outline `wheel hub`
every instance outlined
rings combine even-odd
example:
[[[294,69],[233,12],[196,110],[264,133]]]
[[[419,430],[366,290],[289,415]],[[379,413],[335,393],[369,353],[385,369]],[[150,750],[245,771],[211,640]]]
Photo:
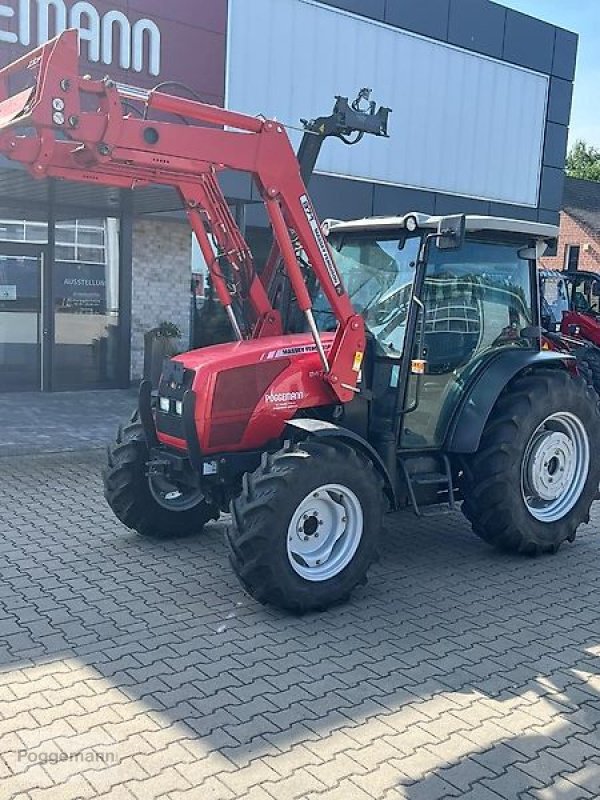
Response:
[[[190,486],[179,485],[163,476],[155,475],[149,475],[148,480],[150,491],[155,501],[162,507],[173,512],[181,512],[189,510],[199,504],[204,498],[203,492],[198,488]]]
[[[319,516],[317,511],[308,515],[306,519],[304,519],[301,525],[301,530],[305,537],[316,536],[318,537],[318,527],[323,524],[323,520]]]
[[[357,549],[362,535],[363,517],[360,502],[355,494],[347,487],[334,484],[327,484],[316,489],[306,496],[296,509],[288,528],[287,545],[288,559],[295,572],[307,580],[316,581],[328,580],[338,574],[349,564]]]
[[[529,460],[527,476],[528,482],[534,493],[543,500],[553,500],[561,495],[572,478],[576,461],[574,443],[565,433],[558,431],[540,433],[533,442]]]

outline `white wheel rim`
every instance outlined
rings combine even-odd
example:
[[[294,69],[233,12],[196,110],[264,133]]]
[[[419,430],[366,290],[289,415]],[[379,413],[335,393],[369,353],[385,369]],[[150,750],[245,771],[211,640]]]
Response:
[[[288,527],[287,538],[287,551],[289,562],[295,572],[305,580],[319,582],[328,580],[336,576],[350,563],[356,552],[361,540],[363,529],[363,514],[360,502],[355,493],[347,487],[337,484],[326,484],[311,491],[298,506]]]
[[[564,517],[575,505],[583,492],[588,477],[590,462],[590,451],[589,438],[581,419],[569,412],[559,412],[550,416],[540,424],[530,439],[526,448],[521,471],[521,489],[523,499],[530,514],[539,521],[546,523],[556,522]]]

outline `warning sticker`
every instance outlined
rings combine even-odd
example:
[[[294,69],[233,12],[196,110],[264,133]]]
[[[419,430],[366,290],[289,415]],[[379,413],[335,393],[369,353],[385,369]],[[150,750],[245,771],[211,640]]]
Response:
[[[363,353],[360,351],[356,351],[354,358],[353,365],[353,371],[357,373],[360,372],[363,360]]]

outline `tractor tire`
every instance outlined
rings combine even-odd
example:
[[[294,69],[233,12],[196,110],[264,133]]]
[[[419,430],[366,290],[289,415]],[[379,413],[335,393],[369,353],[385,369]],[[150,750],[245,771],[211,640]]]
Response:
[[[597,397],[581,378],[562,370],[544,370],[516,378],[501,395],[485,426],[478,452],[465,460],[462,485],[464,513],[471,523],[475,534],[500,550],[530,555],[556,552],[564,541],[574,541],[579,524],[589,521],[590,506],[597,497],[600,480],[600,458],[590,439],[600,428],[600,414]]]
[[[242,493],[230,504],[233,524],[226,534],[232,567],[245,590],[259,602],[300,614],[311,611],[321,611],[345,601],[356,587],[366,583],[368,569],[376,557],[384,507],[383,483],[371,461],[343,442],[328,440],[327,444],[310,440],[298,446],[288,445],[273,455],[265,453],[259,469],[244,476]]]
[[[115,444],[108,447],[108,463],[103,471],[104,495],[113,512],[125,526],[145,537],[163,539],[181,537],[200,532],[206,523],[219,517],[218,509],[206,501],[199,491],[190,489],[187,498],[184,492],[170,504],[166,499],[159,502],[160,493],[146,474],[146,466],[149,456],[147,445],[141,423],[134,421],[119,431]]]
[[[599,397],[600,395],[600,350],[595,347],[586,347],[574,353],[576,360],[578,370],[586,381],[594,390]]]

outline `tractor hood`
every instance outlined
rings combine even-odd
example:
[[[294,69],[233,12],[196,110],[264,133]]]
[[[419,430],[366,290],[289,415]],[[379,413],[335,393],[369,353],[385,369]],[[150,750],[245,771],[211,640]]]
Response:
[[[158,405],[155,413],[157,433],[162,443],[181,450],[186,450],[182,400],[185,392],[190,392],[194,402],[194,423],[201,451],[204,455],[264,447],[264,442],[281,436],[287,422],[303,409],[329,405],[336,402],[335,394],[323,379],[321,362],[310,334],[299,334],[215,345],[179,355],[167,363],[160,383]],[[331,347],[335,334],[322,334],[322,341],[326,351]]]
[[[289,357],[295,357],[310,354],[316,354],[316,348],[310,333],[269,337],[257,339],[231,342],[205,347],[175,356],[172,361],[182,363],[185,369],[193,370],[198,374],[207,369],[213,369],[216,363],[221,368],[231,368]],[[333,341],[334,333],[329,334],[322,334],[321,338],[326,349],[330,347]]]

